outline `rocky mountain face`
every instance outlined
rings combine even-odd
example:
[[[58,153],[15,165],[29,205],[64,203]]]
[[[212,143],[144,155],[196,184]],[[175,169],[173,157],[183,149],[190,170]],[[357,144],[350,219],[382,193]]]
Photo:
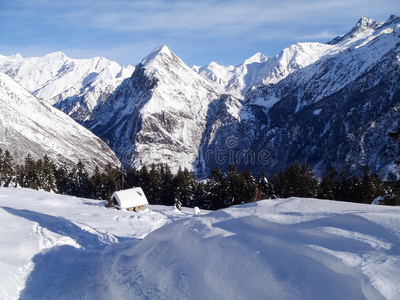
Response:
[[[96,165],[103,169],[109,162],[112,166],[120,166],[119,160],[107,145],[99,138],[69,117],[62,112],[45,103],[34,96],[7,75],[0,73],[0,147],[4,150],[9,150],[18,163],[23,163],[25,157],[29,154],[35,159],[42,158],[45,154],[60,165],[68,165],[75,164],[80,160],[85,164],[88,171],[93,172]]]
[[[383,177],[390,178],[398,177],[400,170],[394,163],[397,152],[396,144],[388,138],[387,132],[394,130],[399,119],[400,18],[392,16],[384,23],[364,17],[346,34],[327,43],[298,43],[285,49],[275,57],[266,57],[259,52],[241,65],[224,67],[214,62],[207,66],[190,68],[165,46],[159,47],[135,67],[124,68],[104,59],[87,60],[79,69],[61,54],[51,54],[57,57],[57,66],[34,76],[28,67],[24,67],[20,57],[0,57],[0,69],[34,92],[37,96],[60,108],[104,140],[116,154],[126,167],[166,163],[175,171],[181,166],[194,170],[199,177],[206,177],[214,166],[218,165],[223,169],[232,163],[255,172],[276,173],[297,162],[310,164],[320,176],[330,163],[339,169],[346,168],[351,174],[359,173],[366,164]]]
[[[207,113],[210,104],[219,97],[211,83],[193,71],[165,46],[161,46],[144,59],[136,68],[131,78],[126,79],[104,103],[96,107],[89,119],[83,123],[88,128],[107,142],[121,160],[125,166],[136,166],[164,163],[170,164],[172,171],[177,171],[179,166],[193,169],[193,163],[197,158],[203,132],[205,131]]]

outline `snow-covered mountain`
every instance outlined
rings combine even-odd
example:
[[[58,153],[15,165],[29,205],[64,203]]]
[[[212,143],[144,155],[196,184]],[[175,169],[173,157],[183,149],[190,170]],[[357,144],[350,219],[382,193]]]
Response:
[[[361,171],[364,165],[369,164],[373,172],[377,172],[384,177],[390,175],[398,176],[399,170],[394,161],[397,153],[395,143],[389,139],[387,133],[395,129],[399,120],[400,82],[400,18],[393,16],[386,22],[379,23],[367,18],[362,18],[350,32],[342,37],[338,37],[326,45],[317,46],[321,50],[314,61],[310,60],[299,69],[295,70],[283,65],[283,70],[293,70],[275,82],[270,75],[265,77],[259,87],[247,94],[241,113],[247,112],[248,117],[237,121],[219,129],[213,143],[202,149],[201,153],[210,152],[216,153],[218,147],[230,137],[234,136],[237,142],[234,148],[229,149],[236,161],[240,161],[240,155],[251,153],[256,158],[261,152],[269,157],[262,167],[269,173],[278,172],[297,162],[310,164],[321,175],[329,163],[339,168],[350,167],[350,172]],[[252,161],[243,159],[239,164],[257,171]],[[216,161],[211,161],[209,169],[215,165]],[[305,56],[316,57],[310,54]]]
[[[259,52],[247,60],[243,64],[236,66],[221,66],[214,62],[206,66],[200,67],[195,66],[192,68],[202,76],[212,81],[220,93],[230,94],[240,99],[244,99],[249,94],[256,88],[264,85],[276,83],[283,79],[290,74],[307,66],[313,63],[328,53],[333,48],[328,45],[319,43],[298,43],[285,49],[274,57],[269,58]]]
[[[298,43],[285,49],[276,56],[268,58],[259,52],[241,65],[227,67],[212,63],[207,66],[190,68],[165,46],[159,47],[135,67],[132,76],[128,77],[133,67],[124,68],[104,59],[82,60],[71,60],[58,53],[41,58],[23,59],[19,56],[0,57],[0,68],[39,96],[67,113],[103,139],[117,155],[126,167],[155,163],[168,163],[175,171],[180,166],[195,170],[200,177],[207,176],[215,164],[225,169],[231,162],[255,172],[263,170],[270,174],[285,169],[295,162],[310,164],[319,175],[323,174],[327,165],[332,164],[340,169],[348,167],[353,174],[367,164],[382,176],[398,177],[400,170],[394,163],[397,150],[395,143],[388,139],[387,133],[395,128],[399,117],[399,73],[400,18],[392,16],[385,22],[378,22],[369,18],[363,18],[346,34],[327,43]]]
[[[173,53],[165,46],[160,46],[137,65],[131,78],[125,80],[109,98],[95,109],[84,125],[107,142],[121,160],[125,166],[132,165],[137,167],[144,164],[168,163],[175,172],[179,166],[193,169],[192,165],[197,156],[205,126],[210,103],[218,100],[219,96],[215,91],[211,83],[199,75],[186,65]]]
[[[0,73],[0,110],[1,114],[0,123],[0,147],[4,150],[9,150],[16,160],[17,163],[23,163],[25,157],[29,154],[35,159],[42,158],[45,154],[59,164],[71,165],[72,163],[76,164],[80,159],[86,166],[88,171],[93,171],[96,166],[104,167],[109,163],[117,167],[120,163],[118,159],[105,143],[88,130],[77,123],[67,115],[38,99],[7,75]]]
[[[185,208],[180,212],[171,207],[150,205],[148,210],[136,213],[105,208],[105,201],[90,200],[25,189],[0,188],[0,299],[264,299],[399,299],[400,257],[400,208],[301,198],[266,200],[212,212],[202,211],[202,215],[193,215],[193,211]]]
[[[132,75],[134,67],[130,66],[124,66],[122,67],[115,62],[99,57],[88,59],[71,59],[61,52],[57,52],[41,57],[22,58],[19,54],[10,57],[0,56],[0,71],[10,76],[30,92],[40,99],[62,110],[78,121],[82,121],[86,119],[95,106],[106,99],[124,79]]]

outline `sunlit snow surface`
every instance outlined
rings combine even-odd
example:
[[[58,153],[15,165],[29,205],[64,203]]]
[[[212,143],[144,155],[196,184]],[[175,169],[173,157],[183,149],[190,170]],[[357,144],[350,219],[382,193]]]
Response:
[[[22,189],[0,188],[0,299],[299,299],[400,299],[400,293],[400,208],[365,205],[309,199],[297,199],[267,200],[194,216],[191,208],[180,212],[164,206],[151,206],[148,210],[138,213],[105,209],[102,202]]]

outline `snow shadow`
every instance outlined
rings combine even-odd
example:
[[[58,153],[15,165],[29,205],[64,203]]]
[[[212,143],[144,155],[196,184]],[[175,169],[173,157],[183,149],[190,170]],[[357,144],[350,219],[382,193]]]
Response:
[[[388,254],[399,253],[397,244],[388,249],[379,248],[379,240],[387,237],[389,241],[393,241],[391,234],[381,227],[372,229],[370,228],[380,226],[363,218],[354,215],[350,216],[344,216],[336,216],[307,222],[288,225],[275,223],[253,216],[245,217],[223,221],[212,225],[231,233],[224,237],[234,245],[245,245],[247,255],[257,260],[259,264],[265,266],[265,272],[270,272],[279,283],[296,294],[301,295],[306,299],[351,299],[384,299],[383,295],[373,287],[368,277],[356,268],[351,267],[333,255],[328,251],[336,251],[340,253],[349,253],[349,258],[354,254],[362,256],[366,252],[381,251]],[[341,236],[334,233],[317,230],[319,227],[330,226],[340,227],[341,221],[344,229],[368,233],[373,241],[366,240],[364,235],[359,239],[349,236]],[[326,253],[320,249],[327,249]]]
[[[6,211],[11,214],[21,217],[39,224],[39,226],[59,235],[69,237],[78,243],[82,247],[86,249],[92,249],[103,248],[105,245],[101,235],[91,233],[81,228],[70,221],[62,217],[57,217],[33,211],[25,210],[20,210],[8,207],[1,207]]]
[[[96,234],[84,230],[70,221],[62,217],[57,217],[27,210],[19,210],[7,207],[1,207],[6,211],[11,214],[18,216],[37,223],[41,227],[46,229],[63,237],[69,237],[78,243],[82,248],[78,248],[70,245],[55,245],[54,247],[45,249],[33,257],[34,268],[27,279],[25,289],[21,291],[20,299],[101,299],[102,292],[104,288],[103,267],[104,261],[112,261],[116,253],[133,246],[138,240],[133,238],[124,238],[125,243],[120,243],[115,239],[106,239],[106,233],[96,232]],[[41,238],[45,239],[47,237],[43,236]]]

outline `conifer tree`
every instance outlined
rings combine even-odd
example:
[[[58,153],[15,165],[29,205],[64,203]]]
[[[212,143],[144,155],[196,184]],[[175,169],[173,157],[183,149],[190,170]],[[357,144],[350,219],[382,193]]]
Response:
[[[362,201],[362,188],[361,183],[358,177],[356,176],[349,177],[348,174],[347,170],[342,170],[342,171],[339,177],[339,181],[338,194],[337,200],[341,201],[352,202],[356,202],[361,203]]]
[[[9,151],[7,150],[3,152],[2,148],[1,150],[0,148],[0,186],[9,187],[12,183],[15,172],[14,167],[14,163],[13,158]]]
[[[20,182],[22,187],[24,187],[34,189],[38,189],[40,188],[39,177],[38,178],[39,173],[37,169],[37,165],[30,154],[28,154],[25,159],[25,162],[23,170],[23,176],[21,177],[22,181]]]
[[[69,173],[67,168],[64,164],[64,166],[60,166],[55,168],[54,174],[57,192],[61,194],[67,194],[68,184],[68,173]]]
[[[238,200],[238,204],[247,203],[256,201],[256,198],[255,198],[257,190],[257,186],[255,180],[250,171],[246,170],[244,172],[240,173],[239,180]]]
[[[174,205],[176,190],[174,177],[168,165],[161,165],[160,170],[161,181],[160,200],[160,204],[169,206]]]
[[[142,188],[146,195],[150,189],[150,181],[148,169],[146,165],[143,165],[140,170],[139,173],[139,186]]]
[[[241,179],[238,171],[235,165],[231,164],[228,168],[227,172],[226,173],[226,197],[225,201],[224,206],[227,207],[238,204],[240,204],[242,199],[240,197],[240,189],[244,185],[240,183]]]
[[[294,164],[285,172],[280,174],[278,178],[279,189],[278,190],[282,197],[314,197],[317,195],[318,187],[318,182],[315,177],[312,171],[310,166],[303,166],[298,164]]]
[[[267,197],[270,198],[274,199],[275,198],[279,198],[282,190],[280,184],[280,176],[275,175],[277,174],[272,174],[271,179],[270,177],[267,193]]]
[[[205,205],[207,209],[216,210],[224,207],[224,204],[226,201],[227,194],[226,183],[223,172],[221,170],[217,165],[211,172],[211,176],[207,181],[205,187],[206,191],[205,200]]]
[[[318,194],[318,198],[323,199],[335,200],[337,195],[337,187],[338,189],[337,177],[338,175],[336,170],[333,166],[329,166],[327,169],[326,173],[319,186]]]
[[[49,191],[57,192],[57,188],[55,174],[56,167],[53,161],[52,162],[46,154],[43,158],[42,163],[42,169],[41,173],[42,173],[41,186],[45,191]]]
[[[131,188],[140,186],[140,178],[139,171],[135,168],[131,168],[126,172],[125,181],[125,187],[127,188]]]
[[[149,203],[156,204],[161,204],[161,192],[162,182],[161,175],[158,169],[155,165],[156,164],[152,164],[150,168],[149,175],[149,184],[146,196],[149,200]]]
[[[189,172],[186,167],[182,172],[181,168],[180,167],[175,177],[176,194],[176,198],[183,206],[188,207],[193,207],[193,188],[195,180],[195,176],[193,172]]]
[[[70,172],[68,176],[70,180],[69,180],[67,184],[68,188],[67,189],[67,193],[74,196],[88,198],[91,194],[89,177],[84,165],[82,161],[79,161]]]
[[[205,184],[201,182],[197,181],[194,182],[193,191],[193,201],[192,203],[193,207],[205,208],[206,203],[206,199]]]
[[[256,178],[257,189],[256,194],[256,200],[260,200],[268,198],[268,196],[270,193],[270,183],[267,178],[267,176],[264,171],[263,173],[259,173]]]
[[[112,167],[110,163],[105,167],[104,176],[104,186],[103,190],[105,191],[105,196],[104,194],[102,198],[104,198],[110,201],[112,196],[113,192],[120,190],[122,186],[122,176],[123,172],[120,168],[116,167]]]
[[[90,178],[91,196],[94,199],[104,199],[106,198],[106,194],[107,192],[105,186],[106,177],[104,173],[101,173],[97,165],[96,167],[93,174]]]
[[[382,183],[378,175],[377,174],[371,175],[370,172],[370,168],[367,164],[364,168],[364,173],[361,184],[361,202],[369,204],[384,191],[381,190],[381,183]]]

